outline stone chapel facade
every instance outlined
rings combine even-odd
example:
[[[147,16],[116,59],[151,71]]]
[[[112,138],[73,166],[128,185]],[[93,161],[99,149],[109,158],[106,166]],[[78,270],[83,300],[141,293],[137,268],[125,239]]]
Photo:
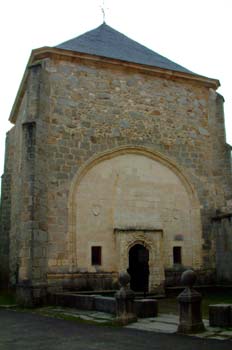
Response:
[[[215,241],[212,218],[220,208],[226,207],[232,197],[232,188],[230,148],[225,141],[223,98],[216,92],[220,81],[198,75],[147,49],[104,24],[99,28],[55,47],[45,47],[33,50],[9,119],[14,125],[7,135],[5,167],[2,181],[1,228],[1,278],[19,289],[23,298],[39,298],[51,290],[60,290],[64,288],[85,290],[114,288],[118,272],[128,269],[132,276],[132,283],[135,290],[157,291],[169,283],[175,283],[175,275],[179,269],[189,267],[199,271],[202,283],[212,281],[215,275]]]

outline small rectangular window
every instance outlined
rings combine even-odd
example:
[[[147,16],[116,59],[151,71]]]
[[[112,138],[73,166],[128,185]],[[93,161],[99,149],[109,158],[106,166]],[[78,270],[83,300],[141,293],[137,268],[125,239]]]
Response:
[[[173,247],[173,264],[180,264],[182,263],[181,248],[182,247]]]
[[[91,249],[91,261],[92,265],[101,265],[102,256],[100,255],[102,255],[101,251],[101,247],[99,246],[92,246]]]

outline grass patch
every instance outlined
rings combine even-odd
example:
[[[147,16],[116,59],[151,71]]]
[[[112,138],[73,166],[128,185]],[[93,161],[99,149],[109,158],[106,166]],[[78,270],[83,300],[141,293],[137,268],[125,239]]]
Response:
[[[42,316],[49,317],[66,320],[68,321],[72,321],[84,324],[112,327],[118,327],[122,325],[115,319],[99,319],[99,321],[96,319],[83,319],[80,315],[76,314],[69,314],[70,310],[73,310],[68,308],[67,309],[67,310],[56,310],[56,307],[52,306],[44,306],[46,307],[32,308],[25,308],[17,307],[16,310],[20,312],[23,312],[34,313]]]
[[[15,293],[12,291],[6,290],[4,291],[0,291],[0,306],[13,305],[17,304],[16,303]]]
[[[204,318],[208,318],[209,316],[209,305],[214,304],[232,304],[232,294],[231,296],[227,294],[217,293],[216,294],[208,296],[203,296],[202,303],[202,313]]]
[[[80,323],[93,325],[102,326],[112,327],[116,327],[120,326],[118,322],[115,320],[111,320],[109,321],[107,320],[100,322],[93,320],[86,320],[82,318],[79,316],[68,315],[61,312],[60,313],[54,312],[55,313],[43,311],[40,310],[35,312],[39,314],[48,317],[52,317],[69,321],[74,321]]]
[[[226,294],[226,292],[213,292],[215,293],[204,295],[202,297],[202,314],[203,318],[208,319],[209,315],[209,305],[214,304],[232,304],[232,295]],[[179,311],[178,310],[178,302],[176,298],[177,297],[170,297],[162,299],[161,298],[158,302],[159,308],[159,313],[168,313],[178,315]]]

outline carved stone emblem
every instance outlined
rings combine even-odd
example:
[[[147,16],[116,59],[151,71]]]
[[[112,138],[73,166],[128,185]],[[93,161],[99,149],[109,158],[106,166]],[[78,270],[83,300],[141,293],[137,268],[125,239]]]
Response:
[[[99,205],[93,205],[92,207],[92,211],[93,215],[98,216],[100,213],[101,209]]]

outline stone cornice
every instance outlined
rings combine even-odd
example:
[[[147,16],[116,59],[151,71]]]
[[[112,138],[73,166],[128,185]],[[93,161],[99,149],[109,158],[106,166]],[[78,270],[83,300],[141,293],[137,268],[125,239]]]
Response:
[[[82,53],[60,49],[48,47],[43,47],[32,51],[21,83],[9,118],[10,122],[15,123],[17,118],[17,113],[23,97],[29,72],[29,69],[35,65],[42,64],[42,60],[46,58],[53,58],[57,60],[70,60],[74,61],[79,60],[83,60],[92,62],[99,63],[106,65],[112,65],[125,68],[139,71],[168,79],[182,79],[194,82],[200,84],[209,88],[217,89],[220,85],[219,80],[209,78],[199,75],[188,73],[181,72],[150,66],[109,58]]]

